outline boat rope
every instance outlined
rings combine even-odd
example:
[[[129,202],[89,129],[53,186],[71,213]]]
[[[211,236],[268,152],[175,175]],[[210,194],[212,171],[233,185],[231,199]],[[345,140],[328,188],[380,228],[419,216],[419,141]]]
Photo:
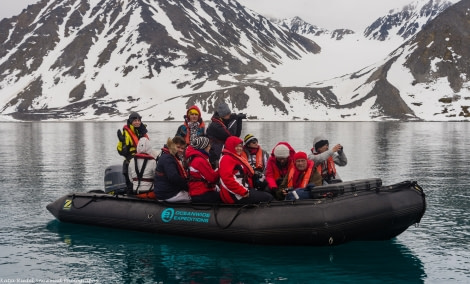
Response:
[[[214,215],[215,221],[218,227],[223,229],[224,230],[230,227],[236,219],[241,213],[242,209],[250,207],[258,207],[257,205],[251,204],[245,204],[238,209],[236,213],[233,217],[229,224],[224,227],[222,226],[221,225],[218,220],[217,214],[219,207],[217,206],[214,207]]]
[[[96,200],[98,199],[96,195],[93,195],[91,199],[83,205],[79,207],[76,207],[74,203],[74,201],[76,197],[76,196],[74,193],[72,196],[72,204],[71,204],[73,208],[77,209],[81,209],[87,206],[92,202],[98,201]]]

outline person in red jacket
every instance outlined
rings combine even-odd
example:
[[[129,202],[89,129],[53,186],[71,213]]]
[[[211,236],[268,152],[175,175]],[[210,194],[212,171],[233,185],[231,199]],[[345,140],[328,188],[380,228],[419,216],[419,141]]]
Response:
[[[239,137],[231,136],[226,140],[220,161],[219,173],[220,175],[220,197],[224,203],[249,204],[264,202],[270,202],[274,197],[270,194],[262,191],[258,191],[253,188],[253,182],[252,178],[254,173],[253,169],[247,160],[241,155],[243,150],[243,142]]]
[[[194,137],[190,146],[187,147],[185,155],[189,170],[189,179],[188,183],[189,189],[189,193],[193,202],[204,203],[220,203],[221,199],[218,190],[217,183],[219,179],[219,175],[218,171],[213,169],[209,161],[209,151],[211,146],[207,137]]]
[[[285,142],[279,142],[272,150],[272,152],[268,160],[266,168],[265,176],[268,186],[269,191],[274,195],[279,187],[284,178],[287,174],[288,169],[293,163],[293,158],[295,151],[289,143]]]

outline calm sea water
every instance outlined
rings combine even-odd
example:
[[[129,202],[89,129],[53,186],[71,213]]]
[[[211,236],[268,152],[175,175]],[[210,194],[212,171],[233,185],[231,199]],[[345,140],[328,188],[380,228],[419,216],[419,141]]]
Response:
[[[44,208],[50,202],[69,192],[84,192],[94,189],[103,189],[103,177],[105,167],[122,161],[115,148],[117,142],[116,131],[123,123],[78,123],[3,123],[0,129],[0,283],[41,283],[45,282],[72,283],[342,283],[470,283],[470,215],[469,166],[470,124],[466,123],[324,122],[245,122],[243,134],[252,133],[269,152],[278,141],[288,141],[298,150],[310,151],[314,135],[323,134],[333,143],[342,143],[350,164],[337,170],[344,180],[380,177],[386,185],[407,180],[417,180],[427,194],[428,209],[419,227],[412,227],[393,240],[381,242],[357,242],[331,247],[293,247],[263,246],[212,241],[60,223]],[[148,123],[150,139],[157,150],[175,132],[179,123],[170,122],[162,123]]]

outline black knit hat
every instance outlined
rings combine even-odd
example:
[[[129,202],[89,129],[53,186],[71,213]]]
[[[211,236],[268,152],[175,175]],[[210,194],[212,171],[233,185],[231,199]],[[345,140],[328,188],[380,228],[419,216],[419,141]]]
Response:
[[[201,136],[193,138],[191,142],[191,146],[196,149],[205,149],[209,144],[209,140],[208,138],[203,136]]]
[[[319,141],[314,144],[315,150],[317,150],[325,145],[329,144],[328,140],[321,140]]]
[[[142,117],[136,112],[132,112],[129,116],[129,120],[131,121],[135,119],[141,119]]]
[[[130,125],[131,125],[134,120],[137,119],[141,120],[142,117],[136,112],[132,112],[129,116],[128,121],[127,119],[127,124]]]

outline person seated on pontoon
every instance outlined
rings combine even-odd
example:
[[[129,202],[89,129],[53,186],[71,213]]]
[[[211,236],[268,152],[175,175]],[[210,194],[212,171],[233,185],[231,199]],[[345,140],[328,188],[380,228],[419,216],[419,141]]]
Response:
[[[265,174],[265,178],[267,183],[268,191],[274,196],[279,187],[283,180],[286,175],[289,168],[293,163],[293,158],[295,151],[289,143],[285,142],[279,142],[272,150],[271,154],[267,162]]]
[[[244,145],[242,155],[251,165],[255,172],[253,179],[254,183],[254,187],[259,190],[266,190],[267,184],[265,177],[265,173],[267,162],[269,155],[266,150],[264,150],[258,142],[258,139],[252,134],[247,134],[244,139]]]
[[[276,199],[280,200],[311,199],[310,190],[312,186],[322,186],[322,179],[320,174],[314,165],[314,161],[308,160],[306,152],[297,152],[294,156],[294,165],[290,166],[288,172],[279,188],[276,192]]]
[[[202,137],[196,137],[191,141],[191,145],[188,146],[185,153],[186,161],[189,172],[189,179],[188,183],[189,189],[189,193],[193,202],[204,203],[220,203],[221,201],[217,184],[219,180],[219,175],[218,170],[213,169],[209,161],[209,151],[211,147],[209,142],[209,138],[201,136]]]
[[[147,137],[140,138],[136,148],[137,153],[134,156],[130,161],[128,171],[129,179],[133,184],[133,194],[140,198],[149,199],[155,199],[154,188],[154,178],[156,166],[156,154],[152,147],[150,142]]]
[[[241,154],[243,151],[243,142],[238,136],[230,136],[226,140],[220,161],[220,165],[219,169],[220,179],[219,185],[220,189],[220,197],[224,203],[234,204],[251,204],[263,202],[269,202],[273,199],[272,195],[266,192],[257,190],[253,188],[253,182],[252,178],[254,173],[253,169],[249,163]]]
[[[188,190],[187,174],[182,162],[181,158],[186,147],[186,143],[184,138],[180,136],[176,136],[173,138],[168,138],[166,145],[162,149],[162,153],[158,159],[155,174],[155,189],[154,189],[156,197],[159,201],[178,202],[190,202],[191,200]]]

